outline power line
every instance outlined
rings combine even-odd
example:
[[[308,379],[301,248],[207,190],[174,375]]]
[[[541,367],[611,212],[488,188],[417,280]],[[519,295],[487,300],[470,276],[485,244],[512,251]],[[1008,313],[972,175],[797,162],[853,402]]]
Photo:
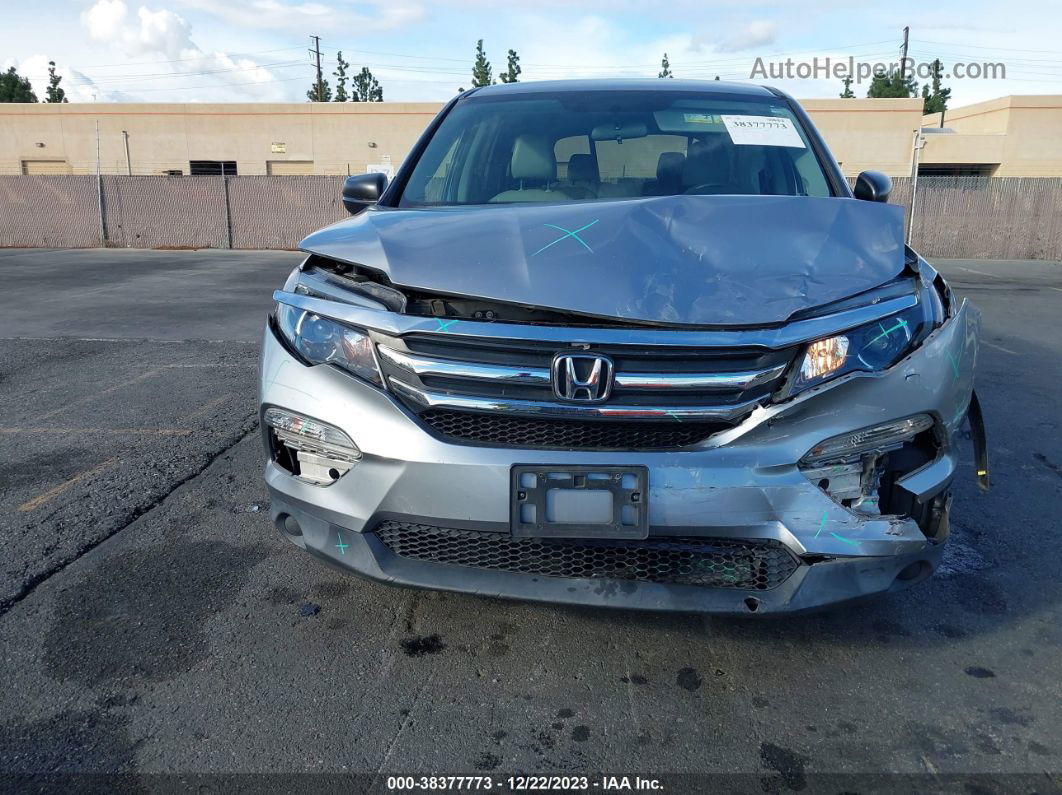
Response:
[[[103,85],[159,79],[164,80],[180,77],[245,72],[271,68],[294,68],[304,64],[300,60],[291,60],[220,69],[147,73],[112,74],[96,78],[71,76],[71,82],[91,80],[92,84]],[[538,73],[548,77],[551,72],[563,75],[570,73],[575,68],[601,73],[632,72],[657,68],[659,64],[597,64],[591,65],[528,63]],[[375,69],[402,72],[447,75],[466,77],[467,70],[445,69],[430,63],[408,64],[398,64],[382,62],[368,62],[363,64]],[[715,60],[676,62],[676,66],[688,72],[717,71],[750,62],[754,56],[748,55]],[[467,59],[437,58],[396,53],[382,53],[346,48],[352,52],[360,52],[421,61],[446,61],[468,63]],[[158,64],[187,62],[215,57],[219,54],[204,53],[196,58],[179,59],[151,62]],[[796,56],[797,52],[754,57],[773,58],[783,55]],[[316,58],[319,51],[319,38],[312,36],[318,43],[311,52]],[[837,50],[869,45],[847,45],[832,49]],[[324,48],[328,50],[339,48]]]
[[[132,82],[145,79],[152,80],[180,77],[191,77],[218,74],[256,71],[260,69],[302,67],[306,66],[305,61],[285,61],[257,65],[252,67],[244,67],[197,71],[160,73],[139,75],[113,75],[97,79],[88,76],[82,77],[75,75],[71,76],[71,81],[86,80],[98,85]]]
[[[955,46],[964,47],[972,49],[979,49],[1003,51],[1024,52],[1058,54],[1058,49],[1050,50],[1023,49],[1000,47],[996,46],[988,47],[966,44],[967,43],[958,44],[928,40],[924,39],[919,39],[920,42],[931,44],[946,46]]]
[[[186,86],[174,86],[130,89],[127,93],[134,95],[145,92],[184,91],[213,88],[235,88],[256,86],[261,87],[282,83],[305,80],[305,76],[293,77],[295,78],[274,79],[267,81],[250,81],[238,83],[216,83]],[[114,90],[122,91],[118,88]]]
[[[949,46],[942,51],[934,47],[931,51],[929,47],[924,47],[925,50],[954,58],[978,59],[983,60],[992,56],[988,54],[971,53],[955,49]],[[1062,59],[1046,59],[1016,58],[1004,55],[1002,57],[1008,64],[1015,63],[1020,64],[1045,65],[1062,64]],[[920,43],[915,41],[915,46],[922,48]]]
[[[122,63],[108,64],[92,64],[82,65],[76,68],[93,68],[128,67],[143,65],[149,66],[170,63],[179,63],[189,61],[199,60],[202,56],[184,58],[163,60],[135,61],[127,61]],[[233,58],[303,49],[300,45],[295,47],[289,47],[238,53],[213,53],[213,55],[224,55]]]
[[[895,40],[890,39],[881,41],[835,47],[791,51],[760,55],[749,55],[699,61],[689,61],[681,62],[687,65],[702,65],[709,67],[714,65],[738,62],[745,62],[759,58],[773,58],[834,50],[855,49],[889,43]],[[659,69],[659,62],[612,65],[586,64],[576,64],[563,62],[547,63],[525,62],[521,61],[522,65],[538,67],[570,69]],[[328,51],[338,51],[433,61],[447,61],[471,64],[472,58],[455,58],[439,56],[421,56],[398,53],[357,49],[353,47],[341,46],[336,48],[326,47]]]

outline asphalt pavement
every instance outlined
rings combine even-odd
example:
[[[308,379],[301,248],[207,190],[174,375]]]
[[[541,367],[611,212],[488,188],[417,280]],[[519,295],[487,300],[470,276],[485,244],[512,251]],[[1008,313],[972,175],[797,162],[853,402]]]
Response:
[[[1,250],[0,260],[0,657],[0,772],[122,772],[129,789],[152,789],[161,774],[360,773],[381,785],[392,774],[733,773],[750,792],[813,789],[818,774],[975,774],[964,791],[1057,787],[1062,767],[1062,537],[1062,399],[1062,264],[1036,262],[949,261],[938,263],[955,289],[985,313],[977,384],[988,424],[994,489],[984,496],[975,489],[969,451],[957,485],[952,534],[943,570],[921,587],[876,602],[808,616],[769,620],[733,620],[559,607],[386,587],[327,568],[280,538],[269,521],[255,403],[257,341],[275,289],[300,256],[290,252]]]

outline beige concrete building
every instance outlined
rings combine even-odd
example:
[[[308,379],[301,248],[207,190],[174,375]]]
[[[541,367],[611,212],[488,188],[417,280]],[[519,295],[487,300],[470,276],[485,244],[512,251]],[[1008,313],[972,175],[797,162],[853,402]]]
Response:
[[[924,166],[920,171],[935,173],[979,173],[989,176],[1062,176],[1062,96],[1054,95],[1008,96],[947,111],[944,117],[942,130],[940,115],[926,116],[923,122],[927,142],[920,159]]]
[[[913,133],[922,123],[922,99],[809,99],[800,101],[823,136],[847,176],[855,176],[863,170],[880,170],[892,176],[909,176],[911,172]]]
[[[41,173],[95,173],[98,122],[101,171],[108,174],[343,174],[396,168],[441,105],[432,103],[167,104],[0,104],[0,174]],[[937,116],[922,118],[921,99],[811,99],[802,101],[849,177],[873,168],[895,176],[910,176],[915,129],[925,128],[926,144],[920,155],[921,173],[972,173],[999,176],[1062,176],[1062,96],[1011,96],[948,111],[943,132]]]
[[[95,173],[98,121],[101,168],[106,174],[221,174],[259,175],[268,174],[333,174],[362,173],[370,166],[397,166],[441,106],[437,103],[147,104],[101,103],[97,104],[0,104],[0,173]]]

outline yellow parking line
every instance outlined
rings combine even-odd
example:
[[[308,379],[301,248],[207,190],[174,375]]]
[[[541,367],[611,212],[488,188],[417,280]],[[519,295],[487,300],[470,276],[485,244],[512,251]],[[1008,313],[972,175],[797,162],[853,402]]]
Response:
[[[36,421],[43,420],[62,413],[68,411],[70,407],[94,400],[157,375],[161,372],[161,369],[153,369],[126,381],[85,397],[68,402],[53,410],[35,418]]]
[[[73,477],[42,494],[18,506],[17,511],[22,512],[32,511],[49,500],[62,493],[77,483],[98,473],[118,460],[118,457],[113,457]]]
[[[191,420],[207,414],[217,408],[230,399],[234,397],[234,393],[228,393],[204,404],[197,410],[186,416],[184,420]]]

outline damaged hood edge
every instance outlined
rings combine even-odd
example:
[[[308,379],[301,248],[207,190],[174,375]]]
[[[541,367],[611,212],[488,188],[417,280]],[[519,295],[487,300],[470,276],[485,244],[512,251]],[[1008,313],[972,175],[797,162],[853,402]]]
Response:
[[[655,325],[751,327],[774,325],[862,294],[872,303],[874,289],[893,281],[905,268],[902,208],[852,199],[766,196],[672,196],[627,200],[414,209],[374,208],[308,236],[299,246],[308,252],[382,272],[395,285],[426,292],[462,296]]]

